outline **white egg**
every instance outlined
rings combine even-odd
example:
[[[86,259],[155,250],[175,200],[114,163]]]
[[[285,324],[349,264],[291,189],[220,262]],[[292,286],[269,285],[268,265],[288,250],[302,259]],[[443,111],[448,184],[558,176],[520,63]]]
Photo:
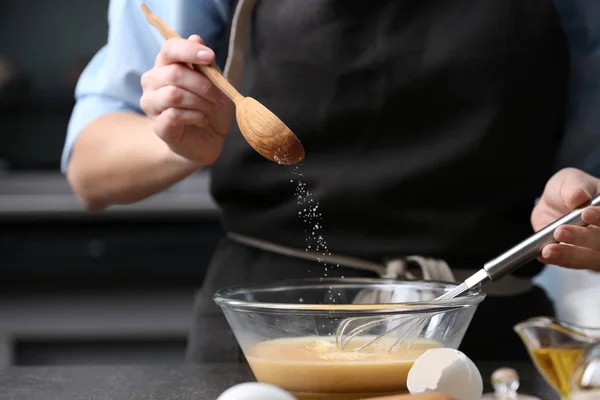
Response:
[[[226,390],[219,396],[217,400],[296,400],[292,395],[284,390],[272,385],[261,383],[249,382],[236,385]]]
[[[427,392],[439,392],[453,397],[458,400],[481,400],[483,389],[481,373],[472,361],[463,353],[457,350],[444,348],[428,350],[414,361],[414,366],[410,369],[407,380],[407,385],[411,394],[417,394]]]

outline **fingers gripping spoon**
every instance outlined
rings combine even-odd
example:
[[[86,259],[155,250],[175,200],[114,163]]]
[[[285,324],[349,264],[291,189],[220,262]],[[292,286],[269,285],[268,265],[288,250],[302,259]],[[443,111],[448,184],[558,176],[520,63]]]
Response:
[[[527,263],[533,260],[539,256],[543,247],[551,243],[556,243],[554,237],[554,233],[557,228],[564,225],[571,225],[584,226],[588,225],[582,219],[582,213],[588,206],[600,206],[600,194],[587,204],[556,220],[522,242],[485,264],[482,269],[478,271],[458,286],[435,300],[446,300],[454,298],[460,295],[479,284],[483,283],[489,280],[495,281],[500,279]]]
[[[294,134],[276,115],[255,99],[242,96],[225,78],[215,65],[193,65],[194,69],[202,73],[230,99],[236,105],[236,117],[238,125],[242,134],[251,147],[267,159],[281,164],[290,165],[299,163],[303,160],[305,154],[302,144]],[[141,2],[141,7],[146,19],[165,39],[180,38],[164,21],[154,14],[145,4]]]

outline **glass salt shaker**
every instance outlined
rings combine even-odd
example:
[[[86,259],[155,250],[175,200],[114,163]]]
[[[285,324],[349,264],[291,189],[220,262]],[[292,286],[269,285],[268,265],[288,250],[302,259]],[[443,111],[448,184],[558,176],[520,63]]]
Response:
[[[516,371],[510,368],[503,368],[495,370],[491,377],[491,382],[494,388],[494,393],[490,393],[483,395],[482,400],[540,400],[539,398],[518,393],[517,391],[520,385],[519,377]]]

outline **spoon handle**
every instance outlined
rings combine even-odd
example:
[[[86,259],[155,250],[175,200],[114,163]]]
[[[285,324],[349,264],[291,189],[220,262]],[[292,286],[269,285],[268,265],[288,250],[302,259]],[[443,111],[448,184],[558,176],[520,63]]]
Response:
[[[193,64],[192,67],[203,74],[230,99],[235,103],[238,101],[243,99],[243,97],[224,77],[216,66],[212,65],[203,65]],[[145,3],[141,2],[141,8],[147,21],[158,31],[165,40],[176,38],[180,38],[180,36],[174,31],[159,17],[154,14]]]

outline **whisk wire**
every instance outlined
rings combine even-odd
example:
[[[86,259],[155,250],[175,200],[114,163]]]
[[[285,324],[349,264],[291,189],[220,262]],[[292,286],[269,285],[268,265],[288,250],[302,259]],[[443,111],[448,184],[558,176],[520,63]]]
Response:
[[[350,341],[369,329],[379,326],[387,325],[400,321],[400,323],[358,347],[356,350],[360,351],[373,344],[389,336],[400,329],[408,327],[408,333],[400,337],[389,347],[388,351],[390,351],[401,342],[410,339],[410,344],[406,347],[410,349],[420,334],[422,330],[432,317],[443,313],[446,311],[440,311],[429,314],[420,314],[410,317],[404,315],[393,317],[383,317],[369,322],[363,323],[352,329],[346,335],[345,332],[353,322],[361,322],[366,317],[356,317],[347,319],[343,321],[338,328],[338,332],[336,336],[336,342],[339,348],[343,350],[348,345]]]

